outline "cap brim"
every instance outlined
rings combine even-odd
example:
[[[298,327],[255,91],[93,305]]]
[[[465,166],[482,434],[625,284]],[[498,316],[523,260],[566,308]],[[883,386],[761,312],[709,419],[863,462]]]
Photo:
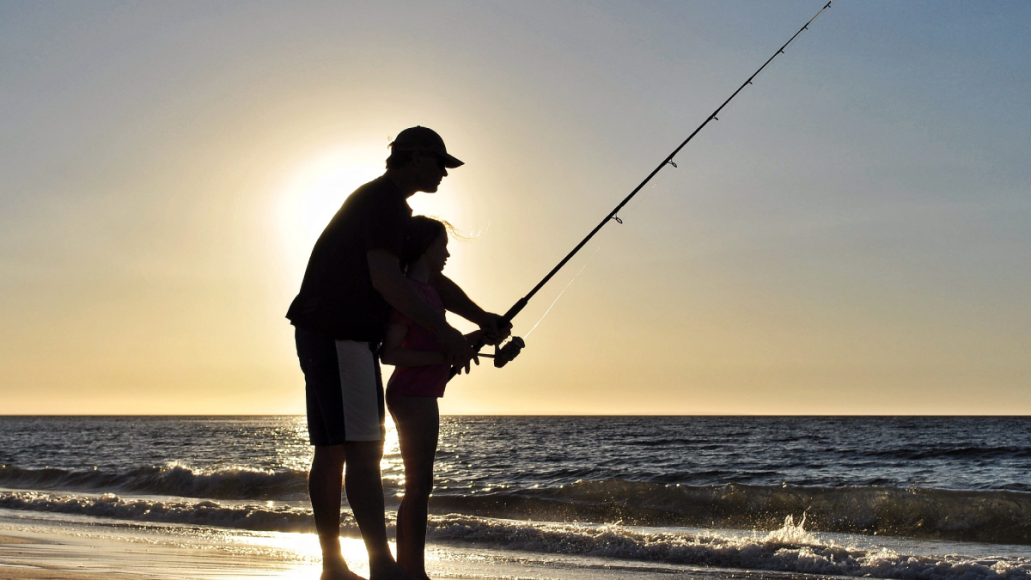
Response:
[[[446,154],[440,154],[440,156],[443,161],[446,168],[456,168],[460,166],[464,165],[464,162],[450,155],[445,153]]]

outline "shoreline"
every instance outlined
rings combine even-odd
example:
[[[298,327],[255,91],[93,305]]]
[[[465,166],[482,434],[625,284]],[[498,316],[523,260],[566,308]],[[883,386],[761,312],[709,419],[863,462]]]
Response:
[[[451,533],[438,534],[427,542],[426,564],[431,578],[521,580],[668,580],[671,575],[714,580],[827,580],[845,577],[896,578],[918,580],[930,573],[941,580],[1028,579],[1031,566],[1024,547],[849,536],[814,535],[788,522],[779,531],[764,533],[709,529],[683,530],[671,535],[668,530],[519,521],[507,521],[477,528],[474,521],[454,515],[446,517]],[[124,578],[134,580],[318,579],[321,571],[318,539],[313,533],[254,531],[194,524],[157,523],[33,511],[0,509],[0,580]],[[343,536],[340,541],[344,557],[356,575],[368,576],[367,554],[360,538]],[[500,523],[507,531],[501,535],[493,534]]]
[[[263,578],[290,580],[317,579],[321,573],[317,538],[311,533],[259,533],[218,529],[189,529],[156,525],[138,526],[119,521],[115,527],[106,522],[74,522],[28,518],[13,520],[0,516],[0,580],[96,580],[115,577],[127,580],[237,580]],[[777,577],[791,580],[801,575],[759,571],[706,569],[686,566],[546,554],[473,547],[459,547],[431,542],[427,546],[427,568],[432,578],[467,580],[666,580],[672,575],[687,574],[721,580]],[[367,560],[361,540],[341,537],[342,548],[352,571],[366,578],[368,574]]]

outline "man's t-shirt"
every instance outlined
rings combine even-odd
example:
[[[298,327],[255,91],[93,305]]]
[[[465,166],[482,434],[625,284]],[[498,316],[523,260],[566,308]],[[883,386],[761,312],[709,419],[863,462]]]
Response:
[[[377,342],[381,340],[392,308],[372,286],[367,257],[369,250],[382,249],[400,257],[406,229],[412,213],[404,195],[388,177],[382,176],[359,188],[350,195],[316,242],[305,273],[300,292],[289,308],[287,316],[295,326],[336,339]]]

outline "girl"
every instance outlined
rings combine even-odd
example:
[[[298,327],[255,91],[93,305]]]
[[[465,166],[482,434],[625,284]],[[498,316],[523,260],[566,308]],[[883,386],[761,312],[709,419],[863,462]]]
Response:
[[[450,373],[443,347],[433,334],[395,311],[388,326],[381,353],[382,362],[396,367],[388,383],[386,395],[387,405],[397,427],[405,473],[405,492],[397,514],[397,562],[406,573],[420,580],[429,580],[424,567],[424,556],[428,503],[433,484],[433,464],[438,441],[439,417],[437,399],[443,395]],[[443,315],[445,310],[440,297],[429,281],[441,272],[450,254],[447,249],[449,225],[425,216],[414,216],[410,222],[400,261],[408,279],[427,304]],[[481,330],[466,336],[473,343],[479,339]]]

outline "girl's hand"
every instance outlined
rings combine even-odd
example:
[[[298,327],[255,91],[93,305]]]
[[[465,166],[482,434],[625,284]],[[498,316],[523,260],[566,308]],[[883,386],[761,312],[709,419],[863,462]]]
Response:
[[[465,335],[464,337],[474,354],[470,360],[466,362],[464,366],[453,365],[453,367],[457,369],[455,374],[462,374],[462,372],[468,374],[471,370],[472,362],[479,366],[478,349],[484,344],[483,341],[484,330],[478,330]]]

